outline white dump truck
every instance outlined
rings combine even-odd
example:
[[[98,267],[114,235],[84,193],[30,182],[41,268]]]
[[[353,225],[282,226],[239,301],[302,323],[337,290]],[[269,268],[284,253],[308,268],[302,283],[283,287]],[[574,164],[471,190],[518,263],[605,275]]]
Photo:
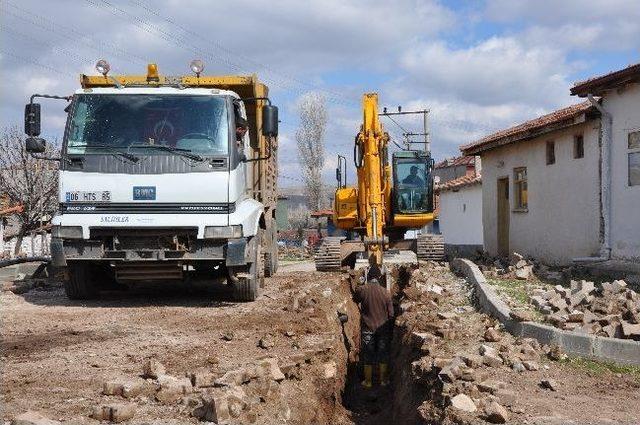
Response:
[[[96,297],[104,283],[127,284],[150,280],[184,281],[194,275],[225,275],[238,301],[256,300],[265,277],[274,274],[277,268],[277,232],[276,227],[278,110],[269,100],[267,86],[259,82],[256,76],[202,76],[203,62],[195,60],[190,64],[194,75],[173,77],[160,75],[156,64],[149,64],[146,75],[109,75],[109,64],[101,60],[96,67],[101,75],[93,76],[81,75],[81,87],[71,96],[33,95],[25,108],[26,150],[36,156],[43,154],[46,142],[40,137],[40,105],[33,101],[38,98],[59,98],[68,100],[66,124],[60,158],[47,158],[59,160],[59,210],[52,220],[52,264],[67,269],[65,291],[72,300]]]

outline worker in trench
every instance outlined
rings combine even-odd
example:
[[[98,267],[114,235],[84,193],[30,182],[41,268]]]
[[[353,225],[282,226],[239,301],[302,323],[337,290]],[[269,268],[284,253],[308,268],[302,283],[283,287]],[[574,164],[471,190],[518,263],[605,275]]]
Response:
[[[364,380],[361,385],[368,390],[373,387],[373,370],[375,364],[379,367],[379,376],[380,386],[388,385],[388,370],[389,354],[394,314],[394,309],[390,293],[379,282],[381,275],[370,270],[367,280],[355,289],[354,296],[354,301],[360,304],[361,316],[361,357],[363,364]]]

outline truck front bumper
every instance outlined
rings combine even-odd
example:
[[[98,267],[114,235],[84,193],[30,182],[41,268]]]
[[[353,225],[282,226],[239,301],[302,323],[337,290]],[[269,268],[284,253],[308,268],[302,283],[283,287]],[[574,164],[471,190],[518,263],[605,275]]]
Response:
[[[223,262],[228,266],[245,266],[251,257],[249,253],[254,239],[241,238],[225,240],[195,240],[188,249],[144,248],[133,248],[111,249],[100,241],[90,240],[64,240],[52,237],[51,246],[51,254],[53,266],[62,267],[67,266],[67,261],[81,261],[85,260],[123,262],[160,261],[181,261],[185,262],[198,261],[218,261]]]

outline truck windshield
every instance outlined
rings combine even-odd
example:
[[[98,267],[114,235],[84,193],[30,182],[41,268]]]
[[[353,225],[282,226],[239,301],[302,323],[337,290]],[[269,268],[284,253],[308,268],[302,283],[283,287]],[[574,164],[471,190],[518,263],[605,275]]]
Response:
[[[67,154],[104,154],[104,145],[119,150],[133,152],[137,155],[168,155],[170,150],[175,149],[201,155],[226,155],[228,151],[228,126],[226,102],[222,97],[190,95],[106,94],[89,94],[76,96],[67,139]],[[150,145],[164,146],[170,149],[144,149]]]

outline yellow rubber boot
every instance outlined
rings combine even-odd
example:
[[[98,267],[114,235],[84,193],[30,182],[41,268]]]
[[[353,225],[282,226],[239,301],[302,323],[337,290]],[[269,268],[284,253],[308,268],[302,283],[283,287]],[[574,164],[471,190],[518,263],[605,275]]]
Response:
[[[388,365],[385,363],[380,363],[379,366],[380,380],[380,384],[381,386],[385,386],[389,384],[388,375]]]
[[[369,389],[372,388],[373,384],[372,380],[373,376],[373,366],[371,365],[364,365],[363,370],[364,368],[364,380],[362,381],[362,385],[365,389]]]

